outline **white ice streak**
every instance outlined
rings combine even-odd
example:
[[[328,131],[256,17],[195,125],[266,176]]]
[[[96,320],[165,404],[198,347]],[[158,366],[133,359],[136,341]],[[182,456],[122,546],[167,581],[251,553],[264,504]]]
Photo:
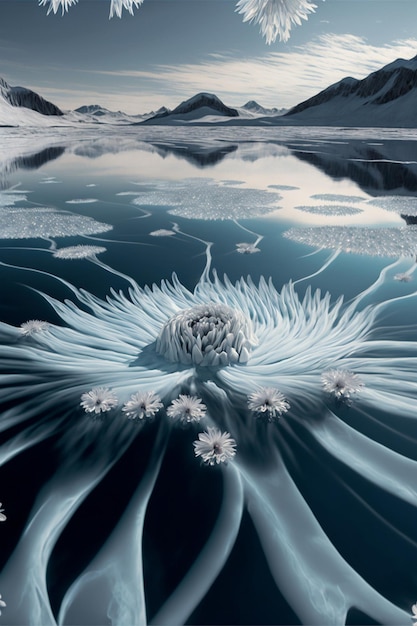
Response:
[[[163,327],[157,339],[156,346],[157,353],[163,356],[170,362],[178,362],[188,365],[193,364],[201,366],[225,366],[232,363],[247,363],[251,348],[258,343],[253,333],[251,322],[241,311],[233,309],[224,304],[211,302],[180,311],[170,318]]]
[[[310,13],[314,12],[316,5],[307,0],[239,0],[235,8],[239,13],[244,15],[243,21],[253,22],[260,25],[260,32],[265,38],[267,44],[273,43],[279,36],[279,40],[286,42],[290,36],[290,30],[294,24],[300,25],[302,19],[307,20]]]

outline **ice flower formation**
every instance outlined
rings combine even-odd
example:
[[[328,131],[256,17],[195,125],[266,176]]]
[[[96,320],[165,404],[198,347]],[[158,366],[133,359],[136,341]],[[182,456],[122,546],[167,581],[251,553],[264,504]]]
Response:
[[[290,405],[283,394],[278,389],[271,387],[262,387],[248,396],[248,406],[251,411],[258,414],[263,414],[270,420],[276,417],[279,417],[290,409]]]
[[[371,497],[365,511],[415,550],[407,529],[400,528],[402,515],[390,518],[390,510],[417,508],[416,460],[398,452],[398,421],[414,423],[417,394],[417,342],[389,337],[385,318],[401,296],[366,305],[365,297],[380,290],[391,276],[384,270],[369,288],[345,303],[342,299],[288,282],[278,290],[271,281],[240,279],[233,283],[211,271],[208,245],[206,267],[192,290],[183,285],[176,275],[158,284],[140,286],[131,278],[127,292],[111,290],[105,299],[51,275],[69,295],[63,300],[42,294],[58,323],[50,323],[41,341],[24,341],[21,328],[0,322],[0,429],[3,435],[2,464],[53,438],[53,471],[37,496],[20,537],[0,575],[0,585],[14,611],[14,623],[60,624],[85,623],[86,597],[100,600],[88,603],[92,623],[135,624],[186,624],[221,572],[238,537],[243,512],[251,519],[272,578],[299,621],[304,624],[345,624],[352,606],[378,623],[401,624],[409,622],[409,611],[395,605],[346,555],[345,539],[328,535],[323,510],[306,487],[305,472],[324,477],[321,458],[325,457],[333,481],[340,481],[352,502],[353,484],[364,483]],[[195,562],[183,580],[161,588],[151,616],[146,593],[144,555],[152,525],[145,522],[150,510],[171,521],[166,486],[160,488],[160,473],[170,477],[170,500],[189,490],[192,496],[178,505],[187,521],[207,506],[217,511],[210,535],[196,549]],[[95,541],[81,567],[62,579],[60,606],[52,609],[48,587],[49,565],[58,577],[61,561],[56,556],[62,534],[77,527],[77,508],[97,504],[97,490],[115,477],[129,484],[128,502],[121,502],[116,522],[109,521],[102,543]],[[276,418],[285,413],[286,418],[273,425],[253,417],[255,412]],[[194,429],[173,429],[173,418],[193,423]],[[216,501],[210,480],[223,481]],[[204,432],[194,433],[204,413],[207,426]],[[344,402],[329,402],[329,392],[336,398],[353,400],[348,408]],[[369,438],[369,428],[378,423],[376,435]],[[88,532],[99,533],[95,520]],[[385,493],[391,506],[382,506]],[[147,420],[160,411],[159,420]]]
[[[358,375],[349,371],[340,369],[334,370],[333,369],[325,372],[321,375],[322,384],[324,391],[333,396],[338,400],[345,401],[349,401],[352,397],[352,395],[362,390],[363,384]]]
[[[182,394],[178,398],[173,400],[167,411],[168,416],[174,419],[178,419],[183,423],[188,423],[199,422],[206,414],[206,406],[202,403],[201,399],[196,396],[193,396]]]
[[[363,210],[359,208],[350,206],[335,204],[330,204],[326,205],[299,205],[294,207],[295,209],[314,214],[322,215],[337,216],[345,216],[357,214],[363,212]]]
[[[302,20],[307,20],[310,13],[314,12],[317,6],[308,0],[239,0],[236,6],[236,10],[244,16],[243,22],[253,22],[260,25],[260,32],[265,39],[267,44],[271,44],[279,37],[280,40],[285,42],[289,39],[291,29],[294,24],[300,25]]]
[[[236,11],[244,15],[244,21],[254,22],[260,25],[260,29],[268,44],[273,43],[279,35],[280,40],[285,41],[289,39],[291,27],[295,24],[301,24],[302,19],[307,20],[309,14],[317,7],[308,0],[238,0]],[[127,10],[130,14],[134,14],[133,8],[138,8],[144,0],[111,0],[109,17],[111,18],[115,15],[121,19],[123,9]],[[63,16],[73,4],[77,4],[78,0],[38,0],[40,6],[48,6],[48,15],[51,11],[56,14],[61,8]]]
[[[33,336],[37,334],[41,333],[48,329],[49,323],[45,321],[33,319],[22,323],[20,327],[20,331],[23,336]]]
[[[145,391],[143,392],[139,392],[132,394],[129,400],[124,405],[122,409],[128,418],[134,420],[141,420],[153,418],[156,414],[163,406],[160,398],[154,391]]]
[[[202,460],[209,465],[224,463],[233,459],[236,453],[236,444],[234,440],[228,432],[221,432],[220,429],[208,427],[207,431],[203,432],[198,435],[198,440],[194,442],[195,456],[201,456]]]

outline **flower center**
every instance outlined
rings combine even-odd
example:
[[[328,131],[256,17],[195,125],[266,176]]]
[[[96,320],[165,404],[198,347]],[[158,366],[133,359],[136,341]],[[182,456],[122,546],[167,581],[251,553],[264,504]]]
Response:
[[[223,304],[210,303],[183,310],[171,317],[161,330],[156,343],[156,352],[170,361],[203,366],[223,366],[233,363],[246,363],[249,357],[249,351],[257,342],[253,332],[251,323],[242,312],[234,310]]]

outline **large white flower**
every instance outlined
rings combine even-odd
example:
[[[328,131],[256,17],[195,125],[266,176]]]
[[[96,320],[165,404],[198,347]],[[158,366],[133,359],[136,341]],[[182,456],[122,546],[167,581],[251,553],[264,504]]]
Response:
[[[290,405],[283,394],[278,389],[271,387],[262,387],[249,395],[248,400],[248,408],[255,413],[266,415],[269,419],[282,416],[281,415],[289,410]]]
[[[236,10],[240,13],[244,15],[244,22],[249,21],[260,25],[260,29],[261,33],[265,38],[267,44],[273,43],[278,36],[281,41],[287,41],[290,36],[290,30],[294,24],[300,25],[302,19],[307,20],[309,14],[313,12],[317,7],[308,0],[239,0],[236,6]]]
[[[87,413],[94,413],[98,414],[103,412],[107,412],[119,404],[116,395],[112,391],[107,388],[101,387],[95,387],[88,392],[83,393],[81,397],[81,405]]]

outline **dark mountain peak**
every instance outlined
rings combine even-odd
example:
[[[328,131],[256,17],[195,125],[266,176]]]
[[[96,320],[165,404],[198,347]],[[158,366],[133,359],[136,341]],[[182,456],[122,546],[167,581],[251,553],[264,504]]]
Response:
[[[55,115],[62,116],[64,114],[57,106],[43,98],[35,92],[26,88],[18,86],[10,86],[4,79],[0,78],[0,97],[1,97],[12,106],[27,108],[35,111],[43,115]]]

